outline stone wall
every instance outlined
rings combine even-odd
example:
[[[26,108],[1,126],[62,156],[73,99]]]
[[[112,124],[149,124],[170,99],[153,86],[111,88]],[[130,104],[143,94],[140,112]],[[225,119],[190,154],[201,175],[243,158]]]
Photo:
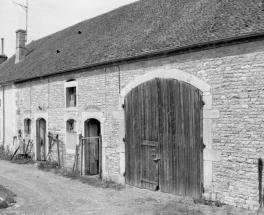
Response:
[[[263,147],[264,137],[263,130],[264,108],[263,80],[264,58],[264,41],[259,41],[185,54],[159,59],[122,65],[116,67],[67,75],[29,82],[17,85],[17,94],[20,124],[26,115],[30,114],[32,121],[32,138],[35,138],[34,124],[36,120],[33,115],[38,112],[48,112],[48,131],[60,134],[60,138],[64,140],[65,130],[65,115],[77,114],[78,124],[78,131],[82,132],[82,112],[94,112],[90,107],[96,107],[96,111],[103,114],[102,125],[104,127],[103,142],[105,149],[105,176],[117,181],[120,176],[120,154],[118,150],[122,138],[119,134],[121,129],[119,117],[116,113],[120,108],[119,93],[124,87],[138,76],[152,71],[163,70],[172,71],[176,69],[189,73],[203,80],[211,86],[212,102],[212,108],[220,111],[219,118],[210,120],[211,126],[208,137],[208,141],[212,141],[212,149],[221,150],[221,161],[212,162],[212,170],[213,174],[211,186],[207,188],[206,193],[212,192],[219,200],[236,206],[254,209],[258,208],[258,188],[257,159],[263,155],[264,151]],[[78,108],[68,110],[65,107],[64,82],[73,78],[78,81]],[[65,166],[72,166],[72,154],[65,154]],[[40,111],[38,105],[42,107]]]

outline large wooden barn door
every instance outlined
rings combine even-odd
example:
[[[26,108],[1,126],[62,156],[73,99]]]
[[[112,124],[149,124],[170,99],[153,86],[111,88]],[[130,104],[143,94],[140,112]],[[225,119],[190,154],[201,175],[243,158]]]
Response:
[[[167,79],[154,79],[138,86],[128,93],[125,99],[126,143],[126,183],[135,186],[152,190],[159,188],[161,191],[180,195],[189,196],[197,198],[201,197],[203,177],[203,158],[202,127],[202,93],[196,88],[186,83],[175,80]]]

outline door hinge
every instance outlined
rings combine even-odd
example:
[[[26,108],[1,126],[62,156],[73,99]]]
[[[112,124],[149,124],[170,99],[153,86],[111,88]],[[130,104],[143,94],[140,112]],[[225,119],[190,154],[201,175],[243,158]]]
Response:
[[[157,158],[153,159],[155,162],[157,162],[161,159],[160,158]]]
[[[206,146],[203,141],[203,138],[201,138],[202,149],[203,151],[206,147]]]
[[[203,107],[205,104],[206,103],[202,100],[201,99],[200,104],[202,109]]]
[[[125,142],[125,136],[123,139],[123,142]]]
[[[125,108],[125,104],[122,104],[122,108]]]

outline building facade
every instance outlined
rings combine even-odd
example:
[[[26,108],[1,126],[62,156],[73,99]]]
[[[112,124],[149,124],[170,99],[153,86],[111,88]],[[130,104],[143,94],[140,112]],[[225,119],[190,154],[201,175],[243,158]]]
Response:
[[[263,153],[263,109],[264,103],[263,80],[264,36],[260,33],[249,30],[248,34],[239,34],[235,37],[228,37],[176,48],[149,52],[141,55],[129,56],[111,61],[101,56],[101,62],[86,65],[78,61],[79,67],[70,67],[75,63],[71,57],[66,59],[61,56],[54,60],[58,70],[39,61],[35,64],[30,55],[40,56],[45,63],[46,55],[34,53],[34,48],[41,50],[46,46],[42,41],[58,40],[58,33],[31,44],[33,54],[22,54],[22,58],[15,64],[14,58],[0,68],[0,73],[4,78],[1,94],[3,102],[3,110],[1,115],[3,122],[1,137],[5,146],[16,148],[19,143],[19,138],[30,139],[34,142],[35,160],[45,160],[49,150],[49,132],[58,135],[61,143],[60,159],[64,168],[72,168],[80,134],[88,139],[84,139],[83,157],[79,154],[80,164],[79,169],[83,174],[95,175],[101,173],[104,180],[112,180],[138,187],[198,198],[202,196],[237,206],[254,209],[258,208],[258,159]],[[70,42],[59,48],[55,47],[58,56]],[[78,29],[86,23],[74,26],[74,33]],[[141,1],[129,7],[139,4],[145,5],[147,1]],[[18,74],[22,65],[23,75]],[[56,152],[56,145],[52,151]],[[81,29],[77,34],[82,34]],[[68,33],[73,31],[72,27]]]

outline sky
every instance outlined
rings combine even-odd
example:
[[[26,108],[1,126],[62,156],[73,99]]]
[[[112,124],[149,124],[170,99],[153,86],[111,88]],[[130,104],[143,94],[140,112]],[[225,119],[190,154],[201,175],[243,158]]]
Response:
[[[112,10],[119,7],[137,1],[135,0],[28,0],[28,43],[46,36],[73,25],[87,19],[94,17]],[[15,31],[19,29],[26,30],[26,12],[18,5],[13,3],[13,1],[19,4],[26,5],[27,0],[0,0],[0,38],[4,38],[4,53],[9,57],[15,54],[15,44],[16,38]],[[0,55],[1,53],[2,47],[0,43]]]

